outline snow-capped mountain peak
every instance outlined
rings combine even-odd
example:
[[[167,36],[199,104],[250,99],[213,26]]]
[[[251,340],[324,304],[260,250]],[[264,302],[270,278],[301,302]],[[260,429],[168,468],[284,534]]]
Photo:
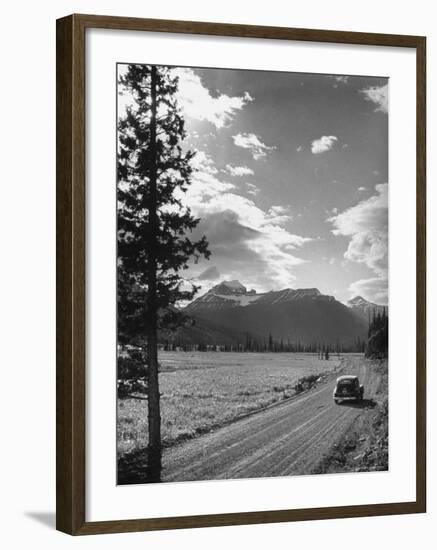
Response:
[[[233,307],[245,307],[255,303],[265,305],[270,305],[295,301],[300,300],[335,300],[330,296],[323,296],[317,288],[295,289],[287,288],[282,290],[263,293],[257,293],[253,289],[248,291],[246,287],[236,280],[223,281],[213,287],[205,294],[199,297],[186,307],[186,311],[190,312],[194,312],[200,309],[219,309]]]
[[[387,309],[387,307],[369,301],[360,296],[355,296],[354,298],[350,299],[347,303],[348,306],[354,308],[368,309],[369,308],[378,310],[381,309]]]
[[[346,304],[350,307],[359,307],[371,305],[375,305],[361,297],[362,296],[355,296],[354,298],[350,299]]]
[[[370,320],[369,319],[373,312],[382,314],[385,309],[386,313],[388,309],[386,306],[379,305],[375,303],[369,301],[360,296],[356,296],[349,300],[346,305],[356,313],[364,319]]]
[[[246,287],[237,280],[229,280],[220,282],[203,295],[199,297],[186,307],[186,311],[191,312],[201,309],[218,309],[239,306],[245,306],[259,298],[263,294],[258,294],[253,290],[248,291]]]
[[[242,290],[246,291],[246,287],[243,285],[237,280],[231,280],[229,281],[224,281],[220,284],[222,284],[228,287],[239,291]]]
[[[245,286],[241,284],[238,280],[232,280],[228,281],[223,281],[211,289],[211,291],[215,291],[217,293],[223,292],[225,293],[242,294],[246,294],[247,290]]]
[[[185,307],[185,312],[195,320],[198,327],[204,322],[210,323],[205,331],[212,330],[211,326],[218,327],[219,331],[234,331],[244,339],[244,334],[249,334],[262,339],[271,334],[273,338],[307,342],[327,341],[334,342],[340,338],[349,343],[358,337],[364,338],[367,333],[368,313],[359,308],[347,307],[332,296],[322,294],[317,288],[285,288],[262,293],[250,290],[237,280],[222,281]],[[197,336],[206,339],[208,334]]]

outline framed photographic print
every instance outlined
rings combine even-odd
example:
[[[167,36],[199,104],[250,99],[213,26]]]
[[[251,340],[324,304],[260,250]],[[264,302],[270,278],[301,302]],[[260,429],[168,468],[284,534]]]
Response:
[[[57,529],[73,535],[425,512],[426,507],[425,246],[426,188],[425,37],[80,15],[72,15],[57,21]]]

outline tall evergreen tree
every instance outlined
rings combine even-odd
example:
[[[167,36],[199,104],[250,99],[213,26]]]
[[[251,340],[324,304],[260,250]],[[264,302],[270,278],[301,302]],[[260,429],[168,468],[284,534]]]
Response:
[[[385,308],[384,307],[382,313],[378,312],[377,314],[374,312],[371,324],[369,325],[368,338],[367,343],[364,347],[365,355],[368,357],[376,357],[383,358],[388,356],[388,341],[389,319]]]
[[[271,353],[273,350],[273,338],[271,333],[269,333],[268,342],[268,349]]]
[[[157,343],[158,328],[176,325],[180,319],[175,307],[180,300],[192,300],[197,290],[195,286],[187,287],[181,273],[191,261],[210,256],[206,237],[194,242],[189,235],[199,222],[181,200],[191,181],[193,152],[183,150],[181,143],[185,137],[184,120],[177,103],[178,80],[169,68],[146,65],[128,65],[126,72],[119,77],[120,93],[127,97],[127,107],[118,120],[118,284],[119,326],[126,338],[143,330],[147,351],[148,391],[148,465],[147,480],[160,482],[161,468],[161,427]]]

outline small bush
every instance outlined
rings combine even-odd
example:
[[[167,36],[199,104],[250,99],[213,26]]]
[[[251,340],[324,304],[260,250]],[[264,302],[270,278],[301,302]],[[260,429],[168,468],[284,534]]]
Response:
[[[294,387],[295,393],[297,394],[301,393],[310,389],[316,384],[320,377],[319,375],[309,375],[298,380]]]
[[[118,380],[117,387],[117,395],[119,399],[124,399],[136,394],[147,394],[147,382],[144,377],[139,379]]]

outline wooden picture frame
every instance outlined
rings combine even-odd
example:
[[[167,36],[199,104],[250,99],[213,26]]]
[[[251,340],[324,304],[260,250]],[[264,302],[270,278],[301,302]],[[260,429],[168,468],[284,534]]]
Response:
[[[57,529],[72,535],[77,535],[280,522],[416,513],[426,511],[426,240],[426,38],[418,36],[411,36],[212,23],[143,19],[89,15],[71,15],[57,21],[57,259]],[[85,33],[88,28],[108,29],[283,40],[408,48],[416,51],[417,119],[416,191],[417,195],[417,274],[416,451],[416,498],[411,502],[236,513],[191,516],[86,522],[85,473],[85,439],[86,417],[85,382],[85,268],[86,246],[85,219],[85,115]]]

